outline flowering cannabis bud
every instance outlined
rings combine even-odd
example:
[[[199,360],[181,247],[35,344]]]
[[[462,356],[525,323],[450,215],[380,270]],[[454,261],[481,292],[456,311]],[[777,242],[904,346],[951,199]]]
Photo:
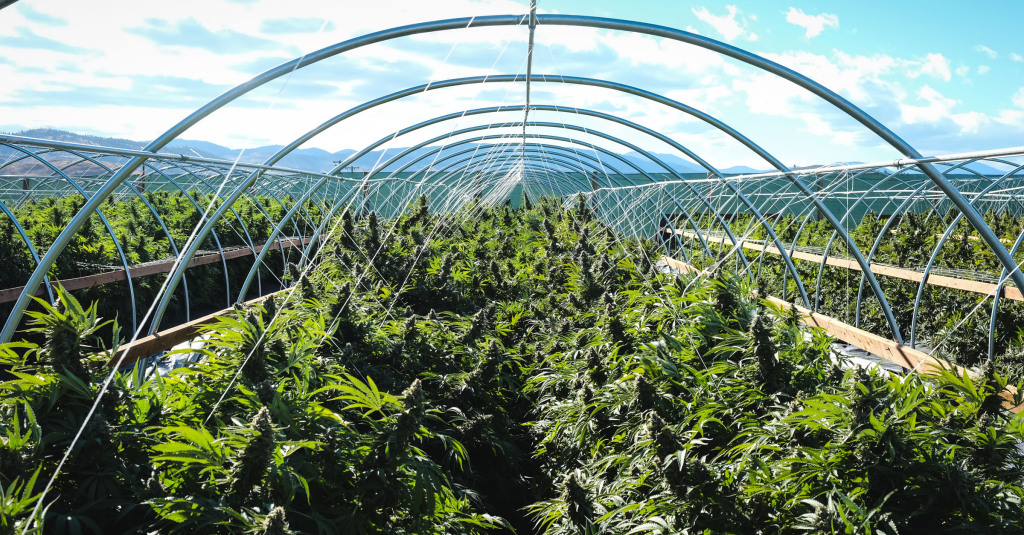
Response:
[[[584,250],[580,250],[577,257],[577,260],[580,266],[581,276],[585,277],[590,275],[593,265],[591,254],[593,254],[589,252]]]
[[[402,333],[401,338],[406,342],[413,343],[418,333],[415,318],[410,316],[406,318],[402,325]]]
[[[369,232],[365,245],[368,250],[368,253],[372,256],[381,247],[379,223],[378,217],[375,211],[370,211],[367,217],[367,228]]]
[[[637,394],[637,402],[638,408],[642,411],[650,410],[655,408],[656,401],[658,396],[657,391],[646,379],[643,375],[637,374],[635,383]]]
[[[715,304],[721,315],[727,321],[731,321],[735,319],[738,308],[738,303],[733,290],[719,270],[715,270],[718,275],[715,279]]]
[[[354,228],[352,216],[348,209],[345,209],[341,217],[341,242],[347,246],[352,247],[354,244],[353,235],[354,237]]]
[[[273,428],[268,408],[262,407],[250,424],[256,435],[246,447],[232,470],[230,487],[227,496],[229,504],[236,507],[241,505],[251,494],[255,488],[262,484],[265,475],[273,461],[273,456],[276,445]]]
[[[254,311],[248,311],[245,320],[250,330],[246,334],[243,342],[239,348],[244,363],[242,371],[243,376],[252,382],[257,383],[265,379],[267,373],[266,366],[266,353],[265,349],[266,339],[263,335]]]
[[[588,351],[587,364],[590,378],[596,385],[603,385],[607,379],[607,370],[597,349],[592,348]]]
[[[299,290],[303,301],[307,301],[316,299],[317,295],[308,277],[308,270],[301,272],[299,280]]]
[[[271,379],[267,379],[257,385],[256,391],[258,399],[265,405],[269,405],[273,400],[276,393],[277,387]]]
[[[154,495],[161,495],[165,493],[165,489],[159,479],[156,475],[152,475],[146,480],[145,485],[146,491]]]
[[[286,361],[286,359],[288,348],[284,339],[276,336],[270,339],[268,355],[273,362],[281,363]]]
[[[480,335],[485,328],[487,323],[486,310],[481,308],[472,318],[471,323],[469,328],[462,338],[462,345],[468,345],[475,341]]]
[[[628,352],[632,350],[632,343],[627,334],[623,324],[617,315],[609,317],[608,324],[608,331],[611,336],[613,342],[619,345],[624,350]]]
[[[46,346],[50,362],[56,370],[66,370],[69,374],[82,379],[87,377],[86,371],[81,362],[82,355],[81,346],[81,338],[78,331],[68,318],[54,323],[46,332],[47,341]]]
[[[335,317],[347,316],[351,305],[353,292],[353,287],[351,282],[346,282],[339,290],[337,294],[337,299],[332,311],[332,315]]]
[[[263,302],[263,306],[264,310],[262,316],[265,325],[269,325],[273,320],[277,313],[276,301],[272,296]]]
[[[545,233],[550,241],[553,242],[556,240],[555,229],[552,223],[546,218],[542,222]]]
[[[436,277],[440,285],[446,285],[450,278],[456,261],[455,257],[449,253],[447,253],[442,257],[440,266]]]
[[[582,193],[577,196],[577,204],[576,209],[578,213],[578,217],[583,221],[589,221],[591,217],[591,213],[587,203],[587,199]]]
[[[579,376],[571,382],[570,388],[577,393],[577,397],[583,406],[589,406],[594,400],[594,393],[591,385],[581,378]]]
[[[750,333],[753,342],[755,355],[758,367],[759,378],[769,389],[775,389],[779,386],[778,381],[779,364],[776,354],[776,349],[771,337],[771,330],[767,327],[764,314],[757,314],[751,326]]]
[[[579,483],[575,474],[569,476],[564,486],[561,498],[566,504],[566,513],[573,525],[584,529],[592,524],[594,512],[593,508],[586,491]]]
[[[590,242],[590,231],[589,227],[584,227],[579,234],[579,243],[578,247],[583,251],[590,255],[594,254],[595,250],[593,246]]]
[[[656,455],[659,461],[681,449],[681,443],[672,431],[666,428],[666,422],[654,412],[649,414],[647,425],[647,432],[652,441]]]
[[[398,416],[394,430],[388,440],[387,456],[391,458],[403,452],[409,440],[419,428],[424,411],[424,394],[421,381],[417,378],[402,394],[404,407],[404,411]]]
[[[262,525],[262,535],[285,535],[291,533],[287,524],[284,508],[277,506],[266,516]]]

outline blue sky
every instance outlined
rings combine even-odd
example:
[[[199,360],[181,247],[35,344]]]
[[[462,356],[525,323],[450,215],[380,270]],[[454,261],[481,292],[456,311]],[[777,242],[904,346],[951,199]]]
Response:
[[[173,3],[101,0],[86,9],[73,0],[22,0],[0,11],[0,132],[45,126],[139,140],[152,139],[219,93],[274,65],[329,44],[387,27],[451,17],[526,12],[528,1],[493,0],[333,2],[294,0],[183,0]],[[1024,2],[739,1],[730,3],[645,1],[539,0],[539,11],[623,18],[685,29],[755,52],[812,77],[870,113],[926,155],[1024,145],[1024,45],[1014,24],[1024,16]],[[622,32],[542,26],[537,31],[534,72],[602,78],[663,94],[717,116],[790,164],[883,160],[899,156],[858,125],[790,83],[692,46]],[[324,61],[264,87],[205,120],[182,136],[240,148],[287,142],[334,115],[373,97],[429,81],[481,74],[515,74],[525,72],[526,29],[494,28],[443,32],[395,40]],[[685,115],[644,100],[603,89],[536,84],[531,101],[609,112],[664,133],[722,167],[740,164],[765,167],[754,155],[723,135]],[[323,134],[307,145],[332,151],[363,146],[396,130],[435,116],[485,106],[523,104],[523,84],[490,84],[433,91],[363,113]],[[494,114],[443,123],[391,144],[402,147],[467,125],[518,120],[519,114]],[[662,153],[670,149],[619,126],[572,116],[568,121],[599,129]],[[563,114],[536,113],[536,120],[566,121]]]

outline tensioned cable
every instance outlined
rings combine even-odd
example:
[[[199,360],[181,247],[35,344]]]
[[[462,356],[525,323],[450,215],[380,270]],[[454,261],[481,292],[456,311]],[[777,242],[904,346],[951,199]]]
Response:
[[[239,368],[233,376],[225,390],[212,408],[205,421],[208,421],[211,416],[215,413],[217,408],[222,401],[233,386],[239,375],[241,370],[246,364],[265,335],[266,330],[263,332],[255,345],[253,351],[250,351],[243,361]],[[367,266],[361,274],[356,278],[356,284],[362,281],[369,272],[369,269],[375,269],[373,266],[373,262],[380,253],[387,242],[388,238],[393,235],[395,229],[398,223],[398,219],[396,217],[391,227],[384,235],[378,250],[373,252],[372,256],[368,258]],[[318,251],[305,269],[303,269],[300,275],[308,272],[315,264],[315,258],[319,253]],[[367,183],[367,180],[371,174],[368,173],[356,188],[361,191]],[[412,190],[407,198],[407,202],[415,197],[419,186],[415,186]],[[386,148],[378,158],[378,160],[374,167],[375,169],[380,163],[381,159],[386,151]],[[338,223],[335,224],[325,241],[327,241],[338,226]],[[390,314],[390,311],[394,304],[386,309],[385,319]],[[455,45],[454,45],[445,58],[446,62],[449,58],[454,49]],[[346,305],[354,293],[353,289],[353,293],[346,297],[344,303]],[[394,140],[398,135],[401,130],[396,130],[391,139]],[[336,325],[339,318],[332,318],[332,325]],[[289,295],[289,299],[297,286],[298,285],[292,286],[292,291]],[[507,42],[505,48],[504,46],[501,53],[502,55],[507,46]],[[495,65],[500,59],[500,55],[495,61]],[[273,318],[268,326],[268,327],[273,324]],[[454,132],[456,126],[449,132]],[[343,311],[344,307],[343,306],[338,308]],[[397,296],[401,292],[396,292]],[[446,145],[442,144],[442,148]],[[430,238],[428,235],[428,241]]]
[[[525,89],[525,98],[524,115],[522,131],[522,153],[521,158],[525,164],[526,131],[529,118],[531,87],[532,66],[534,47],[535,33],[537,22],[536,14],[537,0],[531,0],[529,14],[529,29]]]
[[[41,507],[45,500],[45,496],[52,487],[63,466],[91,420],[117,372],[122,362],[126,359],[156,306],[159,298],[167,289],[171,277],[167,277],[156,294],[152,304],[115,365],[111,366],[111,370],[106,376],[94,401],[60,460],[54,469],[53,474],[40,494],[38,500],[22,533],[28,533],[34,524]],[[187,250],[195,240],[199,230],[209,216],[211,210],[215,203],[210,202],[200,221],[194,228],[183,248]],[[296,62],[295,66],[285,78],[284,82],[269,104],[267,110],[272,110],[280,98],[281,93],[296,70],[300,62]],[[233,173],[235,167],[245,153],[245,149],[239,151],[232,165],[218,189],[218,196],[228,182],[226,177]],[[182,260],[180,254],[176,259],[172,269],[176,269]],[[330,19],[325,19],[318,33],[323,31]]]

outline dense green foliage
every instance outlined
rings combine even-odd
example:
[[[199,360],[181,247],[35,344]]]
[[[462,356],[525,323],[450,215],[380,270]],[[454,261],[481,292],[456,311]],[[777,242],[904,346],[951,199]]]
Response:
[[[180,251],[214,197],[210,194],[151,191],[144,194],[145,202],[135,194],[116,201],[114,196],[100,209],[114,233],[129,266],[176,257],[171,238]],[[239,199],[215,226],[213,233],[202,242],[201,250],[247,246],[252,242],[262,247],[275,226],[296,203],[290,196],[280,200],[269,197],[246,196]],[[99,214],[93,214],[59,257],[48,274],[60,281],[124,268],[114,241],[102,222]],[[41,256],[84,203],[84,197],[75,195],[60,198],[50,197],[24,203],[12,211]],[[0,289],[23,286],[36,265],[26,244],[10,219],[0,213],[0,257],[5,259],[5,269],[0,271]],[[192,307],[220,309],[226,301],[223,265],[216,263],[189,268],[186,277]],[[84,302],[97,302],[102,316],[110,318],[119,316],[122,324],[130,323],[131,302],[123,297],[127,292],[127,283],[121,282],[75,291],[74,296]],[[282,226],[282,235],[311,234],[309,223],[319,223],[321,216],[319,206],[308,202],[297,221],[289,220]],[[164,279],[161,275],[133,279],[136,305],[143,310],[151,304]],[[228,278],[235,289],[252,266],[252,256],[227,262]],[[267,255],[263,276],[283,273],[283,262],[280,254]],[[184,312],[184,286],[176,293],[171,309],[171,315]],[[10,305],[0,305],[0,322],[6,320]],[[297,258],[296,251],[288,251],[288,260]]]
[[[294,292],[223,318],[207,328],[202,360],[164,376],[118,373],[101,396],[104,371],[95,365],[97,314],[63,293],[60,304],[32,315],[46,343],[5,346],[1,357],[14,373],[0,385],[0,533],[24,527],[37,503],[47,531],[227,533],[468,533],[514,529],[518,533],[1016,533],[1023,521],[1022,421],[1000,407],[1001,378],[991,371],[980,382],[950,374],[931,379],[843,369],[821,333],[802,327],[795,316],[768,307],[750,283],[723,271],[705,279],[659,273],[655,244],[618,238],[582,205],[568,211],[547,202],[526,211],[470,205],[457,214],[432,214],[422,199],[396,222],[343,215],[316,268],[299,277]],[[70,459],[41,503],[40,494],[69,446]]]
[[[977,366],[988,359],[992,299],[976,293],[935,285],[925,285],[920,302],[916,302],[919,282],[878,274],[879,282],[905,339],[909,340],[915,309],[917,313],[915,339],[942,357],[965,366]],[[951,211],[941,216],[910,213],[888,217],[869,212],[849,233],[863,254],[868,255],[872,250],[871,263],[922,271],[958,212]],[[821,291],[815,293],[821,262],[795,259],[795,264],[810,299],[820,312],[886,337],[893,336],[872,290],[863,282],[860,272],[834,266],[825,266],[821,273]],[[1002,269],[994,254],[964,218],[953,227],[935,259],[933,275],[945,273],[962,279],[997,280]],[[828,257],[851,258],[847,246],[826,220],[814,216],[800,217],[788,214],[772,219],[772,229],[787,247],[803,248],[819,256],[828,246]],[[997,369],[1015,378],[1024,378],[1024,302],[1001,298],[996,319],[995,355]],[[744,252],[751,258],[754,275],[769,295],[800,299],[797,287],[780,256],[748,249]],[[1024,221],[1009,212],[988,211],[985,215],[987,223],[1009,249],[1024,231]],[[729,226],[734,234],[752,240],[771,240],[763,226],[749,215],[729,216]],[[669,245],[692,247],[698,264],[714,262],[687,238],[678,242],[670,239]],[[703,228],[722,229],[717,220],[706,215],[698,224]],[[683,221],[675,221],[676,229],[691,230]],[[1024,261],[1024,249],[1016,254],[1018,262]],[[711,242],[714,253],[719,254],[724,250]],[[857,311],[858,293],[861,297],[861,309]]]

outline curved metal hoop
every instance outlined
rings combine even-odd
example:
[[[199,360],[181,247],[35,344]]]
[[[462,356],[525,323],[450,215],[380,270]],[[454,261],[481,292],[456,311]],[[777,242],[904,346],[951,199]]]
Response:
[[[828,102],[863,125],[909,158],[919,158],[920,154],[903,140],[854,105],[812,80],[769,60],[720,42],[691,33],[661,26],[614,19],[560,15],[537,15],[529,24],[578,26],[639,33],[675,40],[717,52],[788,80]],[[287,73],[355,48],[415,34],[473,27],[521,25],[527,21],[527,15],[503,15],[444,20],[404,26],[370,34],[330,46],[275,67],[232,89],[205,105],[170,129],[147,147],[147,151],[156,151],[211,113],[252,90]],[[0,341],[9,341],[32,295],[57,257],[84,222],[115,189],[145,161],[146,156],[138,156],[122,167],[97,191],[92,195],[40,260],[21,293],[0,336]],[[928,163],[916,163],[919,168],[963,215],[989,247],[1017,286],[1024,288],[1024,274],[1018,269],[1010,253],[963,194]],[[787,177],[843,237],[852,245],[841,223],[813,192],[783,165],[731,128],[697,110],[679,108],[727,133],[769,161]],[[869,284],[878,296],[895,338],[902,342],[901,334],[867,261],[854,244],[851,251]],[[252,182],[248,180],[235,191],[244,192]],[[184,254],[187,259],[195,253],[194,244]],[[653,99],[668,104],[668,99],[652,94]],[[284,220],[290,220],[298,209],[292,208]],[[223,205],[215,217],[222,216]],[[233,192],[229,199],[237,198]],[[323,178],[316,183],[322,185]]]

